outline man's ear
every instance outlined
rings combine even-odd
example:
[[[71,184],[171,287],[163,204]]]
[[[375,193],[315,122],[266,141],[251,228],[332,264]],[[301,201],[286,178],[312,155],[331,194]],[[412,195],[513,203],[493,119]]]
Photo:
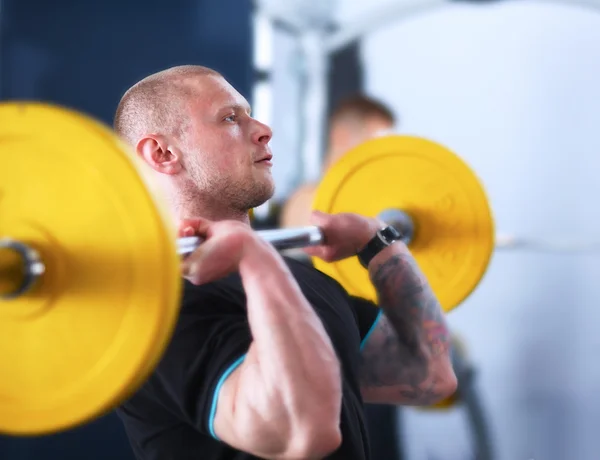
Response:
[[[160,173],[171,175],[176,174],[181,171],[182,167],[181,162],[181,154],[176,147],[170,145],[164,137],[153,135],[148,135],[139,140],[136,146],[136,152],[142,160],[154,170]]]

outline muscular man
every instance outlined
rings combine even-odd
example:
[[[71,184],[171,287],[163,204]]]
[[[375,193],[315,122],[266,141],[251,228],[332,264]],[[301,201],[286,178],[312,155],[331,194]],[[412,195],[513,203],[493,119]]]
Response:
[[[356,95],[342,101],[333,111],[329,119],[329,127],[327,147],[322,166],[322,174],[326,173],[329,168],[351,149],[366,141],[375,137],[392,131],[396,123],[396,118],[392,111],[381,102],[364,95]],[[309,225],[312,207],[317,186],[315,183],[305,183],[293,192],[284,205],[281,213],[280,226],[290,228]]]
[[[337,282],[311,267],[283,257],[251,231],[247,211],[269,199],[275,190],[271,172],[270,129],[251,117],[249,104],[220,74],[202,67],[185,66],[165,70],[140,81],[124,95],[116,113],[115,129],[145,163],[166,196],[183,235],[197,234],[205,241],[182,265],[184,292],[179,321],[164,356],[148,380],[118,411],[138,459],[332,459],[355,460],[369,458],[362,402],[428,405],[453,393],[456,383],[448,352],[448,333],[440,307],[406,247],[398,241],[376,252],[366,267],[379,295],[381,309],[366,300],[350,296]],[[355,214],[318,215],[314,222],[322,227],[328,243],[313,250],[328,261],[353,256],[373,238],[381,223]]]

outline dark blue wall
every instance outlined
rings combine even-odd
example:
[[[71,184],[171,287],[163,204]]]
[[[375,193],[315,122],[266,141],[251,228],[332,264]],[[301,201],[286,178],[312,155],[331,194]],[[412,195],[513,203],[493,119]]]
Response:
[[[0,98],[4,100],[23,99],[57,103],[82,111],[110,124],[120,96],[132,84],[149,73],[178,64],[201,64],[214,68],[223,73],[238,90],[250,100],[252,80],[250,2],[243,0],[174,0],[167,1],[95,0],[3,0],[0,19]],[[30,439],[0,437],[0,460],[71,460],[121,460],[133,458],[120,422],[113,413],[90,424],[61,434]]]
[[[244,0],[101,0],[4,0],[2,4],[1,25],[0,98],[5,99],[32,99],[60,103],[92,114],[106,122],[112,122],[112,117],[120,96],[131,84],[152,72],[180,64],[202,64],[216,69],[223,73],[242,94],[249,98],[252,80],[250,1]]]

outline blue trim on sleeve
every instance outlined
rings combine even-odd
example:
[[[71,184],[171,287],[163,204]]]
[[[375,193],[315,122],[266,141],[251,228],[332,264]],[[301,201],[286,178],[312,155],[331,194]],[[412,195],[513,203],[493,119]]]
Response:
[[[217,440],[221,441],[220,440],[215,433],[214,428],[214,419],[216,412],[219,394],[222,386],[230,374],[245,360],[246,354],[244,354],[228,367],[222,375],[219,380],[214,391],[211,408],[209,416],[209,431],[211,436]]]
[[[363,349],[368,339],[374,330],[379,320],[383,313],[384,312],[381,308],[371,327],[361,342],[360,347],[360,352]]]

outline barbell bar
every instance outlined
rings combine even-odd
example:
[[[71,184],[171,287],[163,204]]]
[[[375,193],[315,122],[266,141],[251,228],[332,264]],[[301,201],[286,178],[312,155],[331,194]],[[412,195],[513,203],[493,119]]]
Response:
[[[8,238],[2,238],[0,242],[0,299],[9,300],[25,294],[34,287],[36,283],[45,271],[45,266],[36,250],[18,241]],[[324,235],[321,229],[315,225],[297,228],[261,230],[256,232],[258,237],[270,244],[276,249],[282,251],[292,249],[300,249],[318,245],[324,243]],[[380,219],[392,225],[402,233],[404,243],[409,244],[413,231],[412,219],[400,210],[386,210],[379,215]],[[190,254],[201,245],[202,241],[201,237],[181,237],[176,240],[178,255],[185,256]]]
[[[257,230],[257,235],[266,242],[272,244],[276,250],[298,249],[321,244],[324,240],[323,234],[320,228],[316,226],[307,226],[307,227],[284,229]],[[187,255],[194,251],[202,242],[201,238],[197,237],[182,237],[177,239],[177,251],[179,255]]]
[[[324,235],[321,229],[316,226],[304,226],[306,227],[262,230],[257,230],[257,235],[266,242],[274,246],[275,249],[282,251],[292,249],[299,249],[322,244],[324,241]],[[384,222],[394,226],[402,234],[402,239],[406,244],[410,244],[414,231],[414,225],[410,216],[403,211],[390,209],[382,211],[377,217]],[[179,255],[186,255],[198,248],[202,241],[200,237],[182,237],[177,239],[177,251]]]
[[[61,107],[37,103],[0,103],[0,145],[4,154],[0,177],[0,290],[0,346],[2,378],[0,382],[0,432],[16,435],[48,434],[86,423],[111,410],[140,387],[157,364],[169,342],[178,317],[183,282],[180,273],[181,255],[193,251],[202,241],[194,237],[179,238],[170,215],[145,167],[110,129],[89,116]],[[399,227],[446,313],[459,305],[475,288],[485,272],[494,248],[493,220],[484,189],[475,174],[460,158],[440,145],[414,136],[393,136],[372,140],[352,150],[330,169],[317,190],[314,208],[325,213],[353,212],[381,219]],[[352,294],[376,301],[376,294],[366,271],[355,257],[332,263],[313,258],[315,266],[341,283]],[[258,234],[279,249],[290,249],[319,244],[324,236],[317,226],[294,229],[264,230]]]
[[[24,295],[33,288],[45,271],[45,265],[38,252],[34,249],[21,242],[8,238],[2,238],[0,242],[0,299],[5,300],[13,299],[19,296]],[[278,250],[297,249],[321,244],[324,240],[323,234],[320,228],[315,225],[294,229],[284,229],[260,230],[256,232],[258,236]],[[202,239],[198,237],[181,237],[176,240],[178,255],[184,256],[191,253],[200,246]]]

